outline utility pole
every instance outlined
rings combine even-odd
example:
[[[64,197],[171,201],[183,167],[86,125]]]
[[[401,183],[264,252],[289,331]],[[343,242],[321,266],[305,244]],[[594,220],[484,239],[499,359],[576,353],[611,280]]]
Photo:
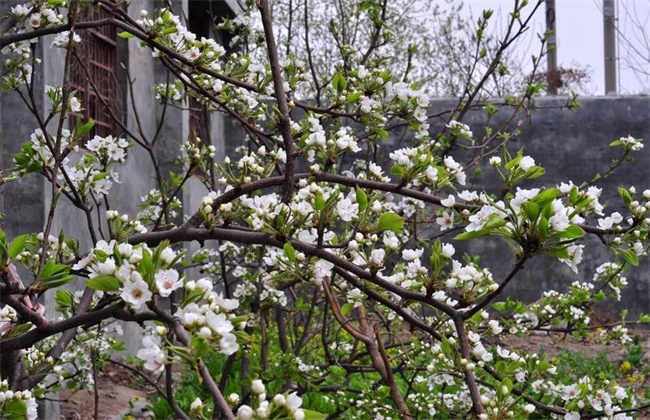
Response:
[[[605,81],[605,95],[613,95],[617,93],[616,80],[617,80],[616,69],[617,62],[616,51],[616,25],[615,0],[603,0],[603,12],[604,34],[604,59]]]
[[[557,68],[557,52],[556,23],[555,0],[546,0],[546,30],[548,47],[547,60],[547,70],[546,74],[547,84],[547,95],[557,95],[559,86],[561,85],[561,82]]]

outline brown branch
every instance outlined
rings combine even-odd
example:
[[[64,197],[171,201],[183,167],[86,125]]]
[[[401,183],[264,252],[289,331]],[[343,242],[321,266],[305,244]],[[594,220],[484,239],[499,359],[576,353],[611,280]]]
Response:
[[[465,382],[469,389],[471,398],[473,405],[473,410],[475,415],[478,416],[486,412],[481,401],[480,394],[474,373],[473,371],[464,366],[464,372]],[[468,361],[472,358],[469,342],[463,319],[457,315],[452,315],[452,319],[459,339],[460,348],[462,357]]]
[[[0,48],[3,48],[8,45],[17,42],[39,38],[49,35],[60,33],[71,29],[73,25],[72,22],[69,22],[63,25],[52,26],[27,32],[23,32],[14,34],[6,35],[0,37]],[[114,18],[108,18],[100,20],[81,22],[76,22],[74,26],[78,29],[96,28],[109,25],[114,24]]]
[[[0,342],[0,354],[15,350],[25,349],[46,338],[65,331],[74,330],[78,327],[83,326],[92,326],[110,318],[114,318],[126,321],[143,322],[149,320],[159,320],[158,316],[151,312],[142,312],[134,313],[124,309],[122,304],[119,304],[91,312],[85,312],[71,317],[62,321],[50,324],[46,328],[32,330],[15,338],[5,340]]]
[[[293,190],[294,186],[293,179],[295,172],[295,159],[296,155],[294,139],[291,133],[291,119],[289,115],[287,96],[284,87],[284,80],[282,74],[282,69],[279,60],[276,43],[273,31],[270,11],[269,9],[268,0],[258,0],[257,4],[261,14],[265,36],[267,49],[273,80],[275,95],[280,115],[279,114],[278,128],[283,139],[286,155],[286,159],[282,198],[283,203],[289,203],[293,195]]]

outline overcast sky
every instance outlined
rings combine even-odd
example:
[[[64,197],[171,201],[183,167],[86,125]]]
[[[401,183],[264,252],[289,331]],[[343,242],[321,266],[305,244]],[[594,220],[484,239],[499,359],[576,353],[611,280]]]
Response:
[[[592,85],[590,94],[604,95],[604,69],[602,0],[556,0],[556,25],[558,62],[559,66],[569,66],[573,63],[590,66]],[[646,61],[635,65],[644,67],[646,74],[650,74],[650,45],[644,44],[642,38],[650,42],[650,0],[617,0],[618,27],[637,49],[645,54]],[[641,82],[633,72],[626,68],[626,61],[624,57],[619,61],[620,89],[621,93],[643,93],[650,94],[650,84],[647,76]],[[481,10],[488,8],[507,15],[512,10],[513,0],[465,0],[466,13],[472,12],[477,17]],[[536,32],[544,31],[545,11],[543,4],[535,19]],[[524,46],[529,47],[533,41],[527,41]],[[623,47],[618,50],[624,52]]]

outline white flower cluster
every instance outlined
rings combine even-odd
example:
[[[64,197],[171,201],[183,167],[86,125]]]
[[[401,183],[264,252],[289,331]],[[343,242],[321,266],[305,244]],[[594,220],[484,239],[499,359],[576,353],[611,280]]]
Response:
[[[0,335],[5,333],[11,329],[18,318],[16,311],[9,305],[4,305],[0,310]]]
[[[215,158],[216,148],[213,144],[207,145],[198,137],[189,139],[181,145],[181,154],[180,161],[189,167],[190,166],[196,166],[206,159],[211,159]]]
[[[118,211],[114,210],[107,210],[106,213],[106,220],[112,225],[113,233],[120,233],[127,236],[137,233],[146,233],[147,229],[139,220],[135,220],[129,219],[128,214],[124,214],[120,215]]]
[[[612,290],[614,297],[617,301],[621,301],[621,292],[628,284],[627,278],[622,276],[622,272],[623,272],[621,264],[612,262],[606,262],[597,267],[592,280],[594,283],[602,281]]]
[[[89,277],[92,279],[99,276],[112,276],[120,282],[119,296],[136,311],[152,299],[154,292],[166,298],[170,293],[183,285],[183,280],[173,266],[179,255],[169,247],[165,247],[159,254],[158,269],[152,274],[153,280],[150,285],[138,270],[138,265],[143,259],[145,253],[150,257],[153,251],[145,244],[133,245],[126,243],[118,243],[114,240],[109,243],[101,239],[90,254],[80,262],[74,265],[73,269],[87,268],[90,272]]]
[[[457,136],[473,142],[473,133],[469,127],[469,126],[456,120],[452,120],[447,124],[447,128],[449,128],[453,134]]]
[[[191,32],[183,25],[179,16],[175,15],[168,9],[160,9],[154,18],[150,18],[147,10],[141,10],[140,18],[135,22],[149,32],[162,43],[174,50],[190,62],[203,65],[213,70],[219,70],[221,67],[219,60],[225,53],[225,49],[213,39],[201,37],[198,41],[195,34]],[[159,55],[155,51],[154,55]]]
[[[152,224],[158,221],[161,216],[163,200],[162,193],[157,189],[151,189],[146,195],[141,198],[141,202],[138,206],[140,210],[134,219],[144,225]],[[182,202],[175,196],[171,198],[167,197],[166,209],[172,219],[178,217],[178,209],[182,207]]]
[[[183,83],[177,80],[171,83],[162,83],[154,85],[155,97],[156,101],[160,103],[164,103],[168,100],[174,103],[180,103],[184,98],[184,88]]]
[[[28,420],[37,420],[37,404],[35,399],[32,395],[31,391],[27,390],[23,391],[14,391],[10,390],[8,381],[5,379],[0,382],[0,415],[4,418],[15,417],[15,412],[9,412],[8,409],[12,406],[8,403],[15,402],[19,402],[20,404],[24,404],[26,413],[24,417]]]
[[[138,350],[136,357],[144,361],[143,367],[147,370],[155,374],[159,374],[164,368],[166,360],[166,355],[162,348],[162,343],[161,336],[166,333],[166,327],[159,327],[157,328],[148,328],[142,338],[142,348]]]
[[[126,150],[129,146],[129,142],[122,138],[113,138],[113,136],[109,135],[105,137],[101,137],[96,135],[85,144],[85,148],[96,154],[102,163],[102,164],[107,165],[113,163],[123,163],[126,157]]]
[[[631,136],[626,136],[628,137],[622,137],[617,141],[625,147],[628,148],[632,151],[638,151],[642,150],[644,146],[643,143],[642,139],[637,139]]]
[[[80,195],[85,196],[90,193],[108,195],[113,183],[120,183],[118,173],[113,170],[112,165],[124,162],[129,144],[126,140],[110,136],[104,137],[96,136],[86,143],[86,149],[91,153],[83,153],[76,164],[71,164],[70,158],[64,157],[61,170],[67,174],[59,173],[57,178],[70,182],[65,185],[67,189],[74,188]],[[19,168],[19,173],[26,173],[36,167],[42,171],[53,168],[55,155],[65,154],[67,149],[80,150],[77,146],[72,144],[72,133],[65,128],[61,132],[58,151],[52,150],[56,143],[49,133],[44,133],[41,129],[37,129],[30,137],[31,148],[23,148],[24,153],[18,155],[13,159]]]
[[[68,48],[70,44],[70,31],[64,31],[56,35],[52,43],[52,47],[57,48]],[[72,41],[75,43],[81,43],[81,38],[77,32],[73,33]]]
[[[98,354],[100,359],[110,354],[115,350],[123,348],[121,342],[115,337],[122,335],[121,325],[112,320],[101,324],[101,328],[90,329],[78,328],[75,337],[75,345],[67,348],[53,367],[50,378],[55,380],[65,388],[77,390],[84,389],[90,391],[95,383],[94,366],[100,361],[95,358]],[[78,304],[81,297],[82,290],[74,296],[75,304]],[[98,291],[94,300],[95,304],[104,295]]]
[[[423,90],[417,90],[403,82],[395,82],[389,81],[384,84],[385,92],[385,102],[389,103],[393,102],[393,106],[397,107],[396,113],[404,112],[408,115],[410,114],[414,120],[418,123],[418,128],[414,135],[418,139],[423,139],[428,137],[429,124],[425,109],[429,104],[429,98]]]
[[[25,162],[21,162],[15,156],[14,161],[18,167],[24,167],[37,166],[41,168],[51,168],[54,163],[53,147],[55,143],[54,139],[49,133],[45,133],[39,128],[34,131],[30,136],[30,142],[31,150],[29,150],[30,155],[26,156],[30,159]],[[69,147],[74,147],[71,145],[72,137],[72,133],[66,129],[62,129],[59,142],[60,148],[57,154],[65,150]],[[65,165],[70,161],[67,157],[61,162]]]
[[[584,211],[595,213],[597,215],[603,215],[604,206],[598,201],[602,194],[602,189],[595,186],[590,186],[585,190],[581,190],[569,180],[568,183],[561,182],[558,188],[563,194],[573,194],[577,195],[577,199],[580,200],[584,199],[588,200],[588,204],[584,207]]]
[[[256,379],[252,381],[251,390],[254,396],[252,406],[248,405],[241,405],[238,409],[236,415],[236,420],[245,420],[275,418],[288,418],[296,420],[304,420],[306,416],[304,411],[301,408],[303,400],[295,391],[287,395],[283,394],[276,394],[271,400],[267,400],[266,389],[262,379]],[[236,404],[239,400],[238,394],[232,394],[227,398],[232,404]]]
[[[568,385],[559,385],[558,390],[562,399],[567,406],[574,407],[565,417],[566,420],[581,419],[580,412],[575,410],[586,411],[591,409],[602,413],[609,418],[619,420],[630,419],[634,418],[624,413],[614,414],[622,409],[619,405],[629,398],[628,392],[622,387],[615,385],[610,387],[611,389],[596,388],[593,383],[593,379],[585,376],[576,383]]]
[[[447,289],[455,289],[463,293],[469,293],[481,295],[495,290],[499,286],[493,280],[491,272],[486,268],[480,268],[473,264],[463,265],[459,262],[453,259],[452,264],[452,270],[445,282]]]
[[[62,1],[57,8],[52,8],[48,0],[34,0],[28,3],[12,6],[10,14],[14,22],[12,31],[16,33],[24,33],[52,26],[63,25],[66,21],[65,15],[59,12],[59,8],[66,7],[66,1]],[[32,77],[33,64],[39,64],[41,60],[33,56],[30,45],[38,41],[38,37],[28,41],[23,41],[10,44],[4,47],[1,52],[5,56],[3,62],[3,77],[11,88],[16,88]]]
[[[236,336],[233,332],[236,326],[232,324],[236,317],[231,312],[239,307],[239,300],[224,298],[222,294],[213,291],[213,282],[207,278],[203,278],[195,282],[190,280],[185,285],[185,294],[197,297],[194,301],[178,309],[174,315],[180,319],[188,330],[207,339],[218,340],[219,350],[222,354],[231,355],[239,349]],[[236,327],[240,327],[239,322]]]
[[[361,150],[355,137],[350,127],[343,127],[334,133],[332,138],[328,139],[327,134],[318,118],[310,114],[303,122],[303,127],[296,124],[293,129],[298,133],[303,132],[305,133],[301,136],[302,140],[299,144],[306,153],[308,162],[314,162],[317,155],[333,159],[347,152],[355,153]]]

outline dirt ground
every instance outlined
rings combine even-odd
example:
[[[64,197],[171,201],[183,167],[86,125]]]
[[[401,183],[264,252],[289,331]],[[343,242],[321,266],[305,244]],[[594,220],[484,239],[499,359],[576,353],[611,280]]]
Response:
[[[99,420],[121,420],[125,414],[132,414],[134,419],[147,419],[151,418],[144,409],[147,397],[152,396],[155,392],[151,387],[144,385],[133,386],[137,381],[136,375],[126,369],[113,364],[108,364],[99,374],[98,383],[99,395]],[[613,363],[619,363],[622,359],[622,351],[616,344],[591,343],[587,344],[569,337],[561,338],[544,335],[534,335],[524,339],[508,338],[506,345],[528,352],[538,352],[542,349],[548,355],[554,355],[563,350],[581,352],[588,357],[593,357],[604,351],[608,353],[608,359]],[[94,420],[94,398],[91,393],[83,392],[78,392],[74,394],[62,393],[61,420]],[[646,350],[646,354],[650,354],[650,330],[640,330],[632,333],[644,337],[642,342]],[[636,418],[645,419],[650,419],[647,415]]]
[[[143,409],[146,405],[147,398],[155,393],[153,388],[143,385],[133,385],[138,383],[136,375],[122,367],[112,364],[108,364],[98,374],[99,405],[98,410],[100,420],[121,420],[126,414],[133,414],[135,419],[151,419]],[[61,420],[94,420],[95,406],[94,394],[82,391],[72,394],[66,391],[61,394]]]

